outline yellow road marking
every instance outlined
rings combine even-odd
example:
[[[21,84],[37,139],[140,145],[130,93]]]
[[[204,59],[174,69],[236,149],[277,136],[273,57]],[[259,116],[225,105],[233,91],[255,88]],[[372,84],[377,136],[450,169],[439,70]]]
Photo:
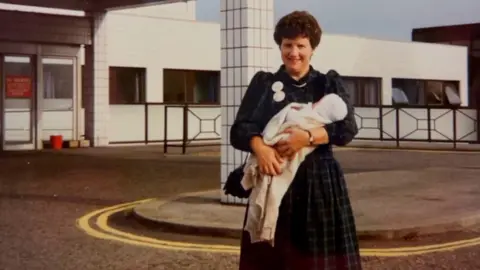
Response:
[[[427,149],[401,148],[403,147],[397,148],[392,148],[384,147],[386,148],[378,147],[365,147],[357,146],[359,147],[351,146],[343,146],[345,147],[340,147],[334,148],[334,151],[339,151],[337,150],[344,151],[376,151],[380,152],[391,151],[403,152],[432,153],[441,153],[446,154],[444,153],[467,154],[478,154],[480,153],[480,149],[471,149],[473,150],[465,149],[467,150],[460,149],[456,150],[452,149],[451,150],[447,149],[440,150],[434,149]]]
[[[143,236],[136,235],[118,230],[109,226],[108,221],[109,217],[116,213],[127,210],[132,209],[134,206],[153,199],[144,200],[122,204],[97,210],[83,216],[77,220],[77,226],[86,233],[91,236],[102,239],[121,242],[139,246],[179,251],[192,251],[239,254],[239,246],[227,245],[220,245],[193,243],[174,241],[161,240]],[[476,238],[445,243],[411,247],[389,248],[381,248],[377,249],[365,248],[360,250],[362,256],[389,257],[396,257],[426,254],[436,252],[442,252],[480,245],[480,237]],[[93,228],[89,223],[96,217],[95,225],[101,230]]]
[[[212,249],[217,249],[228,250],[232,249],[234,250],[238,250],[238,246],[226,245],[211,245],[197,244],[181,242],[173,242],[135,235],[130,233],[123,232],[111,227],[107,225],[108,218],[115,213],[129,209],[130,207],[127,206],[119,209],[115,209],[107,211],[98,216],[96,224],[100,229],[111,234],[112,234],[128,238],[134,240],[143,241],[161,245],[174,246],[183,248],[198,247]]]

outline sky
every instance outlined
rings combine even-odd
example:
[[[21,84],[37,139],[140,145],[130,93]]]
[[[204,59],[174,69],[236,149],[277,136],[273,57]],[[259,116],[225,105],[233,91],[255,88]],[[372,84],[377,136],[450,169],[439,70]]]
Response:
[[[411,40],[411,29],[416,28],[443,25],[459,24],[480,22],[480,0],[404,0],[400,1],[388,0],[275,0],[275,20],[294,10],[308,10],[315,16],[321,25],[324,32],[335,34],[357,35],[374,38],[397,40]],[[197,20],[219,22],[220,12],[220,0],[197,0]]]

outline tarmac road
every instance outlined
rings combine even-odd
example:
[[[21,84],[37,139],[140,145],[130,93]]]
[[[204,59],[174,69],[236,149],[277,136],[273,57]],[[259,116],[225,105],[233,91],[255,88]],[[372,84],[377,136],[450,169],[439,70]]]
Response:
[[[236,269],[237,255],[206,252],[187,252],[167,250],[99,239],[87,235],[76,226],[76,220],[87,213],[105,207],[146,198],[171,196],[178,193],[212,189],[219,186],[220,168],[218,157],[161,157],[157,149],[118,148],[114,149],[93,149],[57,154],[49,152],[20,154],[0,154],[0,270],[72,270],[108,269],[123,270],[163,269]],[[346,171],[359,171],[416,168],[427,166],[475,167],[480,165],[480,155],[462,154],[374,151],[342,151],[337,154]],[[480,269],[480,245],[453,251],[416,256],[387,258],[364,257],[364,269]],[[170,236],[181,240],[189,237]]]

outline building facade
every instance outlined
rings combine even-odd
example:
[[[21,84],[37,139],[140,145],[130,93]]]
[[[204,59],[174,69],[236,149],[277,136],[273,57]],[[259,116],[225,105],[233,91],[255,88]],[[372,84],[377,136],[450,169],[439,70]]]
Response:
[[[221,20],[220,24],[197,22],[195,16],[195,1],[171,1],[167,4],[137,6],[134,0],[131,5],[122,6],[118,9],[60,15],[56,10],[40,11],[40,7],[21,7],[3,4],[0,13],[0,47],[2,94],[0,110],[2,150],[41,149],[51,135],[62,135],[66,141],[87,137],[95,147],[116,144],[151,143],[183,140],[222,140],[222,178],[243,160],[244,154],[234,150],[228,145],[228,132],[250,78],[260,69],[275,71],[281,63],[277,47],[273,43],[272,35],[274,23],[273,0],[235,1],[221,0]],[[326,33],[311,63],[322,72],[334,69],[344,76],[346,86],[357,109],[357,118],[362,128],[358,138],[383,139],[383,132],[375,128],[380,118],[389,118],[387,107],[379,111],[378,107],[409,103],[408,106],[443,106],[452,103],[469,106],[467,48],[463,46],[380,40],[351,36],[334,35]],[[446,118],[434,121],[438,127],[452,119]],[[113,7],[109,1],[102,0],[102,7]],[[423,119],[408,125],[426,125]],[[417,110],[408,113],[421,116],[425,113]],[[66,8],[69,1],[64,1],[58,8]],[[435,111],[440,116],[444,111]]]

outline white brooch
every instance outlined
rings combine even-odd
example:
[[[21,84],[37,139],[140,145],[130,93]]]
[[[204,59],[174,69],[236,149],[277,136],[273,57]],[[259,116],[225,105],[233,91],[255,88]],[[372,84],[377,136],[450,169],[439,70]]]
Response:
[[[274,92],[278,92],[282,90],[283,90],[283,83],[279,81],[276,81],[276,82],[272,84],[272,89]]]
[[[277,92],[273,95],[273,99],[277,102],[278,102],[282,101],[285,97],[285,93],[283,91],[279,91]]]
[[[282,101],[285,97],[286,96],[284,92],[282,91],[283,89],[283,83],[279,81],[276,81],[276,82],[272,84],[272,89],[275,94],[273,95],[273,99],[277,102],[278,102]]]

